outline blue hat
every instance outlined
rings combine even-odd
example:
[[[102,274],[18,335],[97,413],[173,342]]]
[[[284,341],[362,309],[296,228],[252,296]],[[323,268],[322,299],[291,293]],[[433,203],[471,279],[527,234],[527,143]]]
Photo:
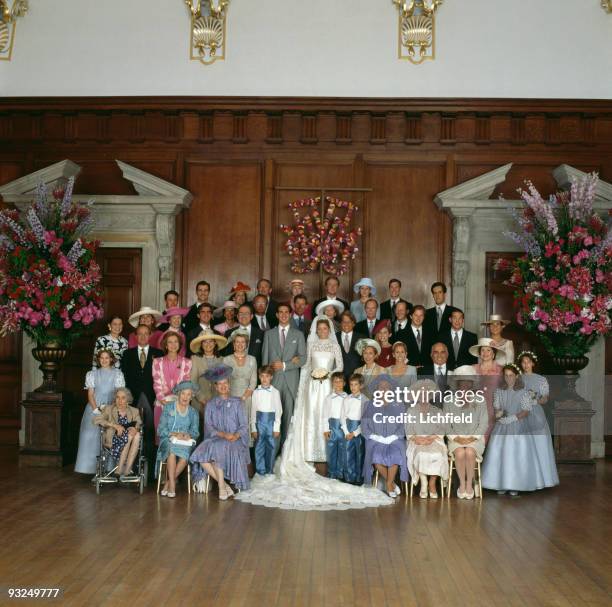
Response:
[[[227,379],[229,379],[233,372],[233,368],[224,364],[222,364],[207,370],[202,376],[207,380],[215,383]]]
[[[181,391],[186,390],[191,390],[196,393],[199,389],[199,386],[193,382],[189,381],[182,381],[176,385],[172,390],[173,394],[178,395]]]
[[[370,287],[371,291],[371,296],[375,296],[377,291],[375,286],[371,278],[367,277],[363,277],[354,286],[354,293],[359,293],[360,287],[365,286]]]
[[[389,374],[384,373],[374,377],[368,387],[370,392],[374,393],[373,392],[380,389],[379,387],[381,383],[386,383],[390,385],[390,389],[394,390],[398,385],[395,379]]]

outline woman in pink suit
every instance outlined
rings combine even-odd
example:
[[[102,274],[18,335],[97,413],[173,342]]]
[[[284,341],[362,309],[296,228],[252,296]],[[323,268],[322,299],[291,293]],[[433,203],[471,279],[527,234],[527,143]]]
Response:
[[[165,356],[154,359],[152,372],[153,378],[153,385],[156,397],[154,411],[154,423],[156,434],[156,443],[158,442],[157,433],[157,428],[165,405],[176,400],[172,389],[181,382],[189,381],[192,364],[190,359],[180,355],[180,351],[184,346],[182,335],[171,331],[167,331],[161,341],[160,346]]]

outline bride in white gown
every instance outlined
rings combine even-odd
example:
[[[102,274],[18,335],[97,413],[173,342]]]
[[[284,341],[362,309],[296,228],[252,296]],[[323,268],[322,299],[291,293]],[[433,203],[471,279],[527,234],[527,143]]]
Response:
[[[316,368],[323,368],[329,372],[338,364],[334,349],[339,348],[331,321],[324,317],[317,317],[313,321],[307,344],[307,361],[301,372],[300,380],[293,416],[281,456],[276,462],[274,475],[256,475],[251,484],[251,489],[237,493],[236,499],[257,505],[298,510],[326,510],[360,508],[393,504],[393,500],[382,492],[373,487],[358,487],[319,475],[307,460],[306,452],[318,449],[314,441],[314,428],[320,426],[313,417],[320,414],[322,402],[330,388],[325,383],[310,376]],[[317,320],[325,319],[329,326],[329,337],[321,340],[316,333]],[[341,352],[339,367],[342,368]]]

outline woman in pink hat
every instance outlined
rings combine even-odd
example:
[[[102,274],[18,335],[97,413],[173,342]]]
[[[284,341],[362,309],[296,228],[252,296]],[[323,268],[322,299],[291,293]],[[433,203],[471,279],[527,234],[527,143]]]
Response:
[[[182,326],[183,319],[189,311],[189,308],[172,307],[167,310],[163,317],[163,321],[168,323],[168,328],[158,339],[157,343],[151,343],[152,346],[161,349],[161,344],[164,338],[169,332],[173,332],[181,336],[181,347],[179,353],[182,357],[186,356],[186,337],[181,328]]]

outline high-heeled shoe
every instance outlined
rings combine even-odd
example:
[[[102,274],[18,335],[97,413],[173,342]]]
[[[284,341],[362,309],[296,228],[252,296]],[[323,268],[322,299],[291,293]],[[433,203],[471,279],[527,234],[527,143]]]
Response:
[[[166,489],[162,489],[161,493],[159,494],[162,496],[166,497],[168,494],[168,490]]]
[[[167,495],[168,498],[174,498],[176,497],[176,493],[174,492],[168,492]]]
[[[473,490],[471,494],[467,493],[464,494],[464,496],[466,500],[470,500],[474,499],[475,493]]]
[[[229,496],[228,495],[226,490],[219,490],[219,500],[223,501],[227,501]]]
[[[419,494],[419,497],[422,499],[427,499],[428,495],[428,494],[427,490],[423,491],[422,489]]]
[[[430,489],[429,493],[429,497],[433,499],[438,499],[438,495],[436,491],[432,492]]]
[[[458,499],[465,499],[466,495],[465,493],[460,491],[460,489],[457,489],[457,495]]]

